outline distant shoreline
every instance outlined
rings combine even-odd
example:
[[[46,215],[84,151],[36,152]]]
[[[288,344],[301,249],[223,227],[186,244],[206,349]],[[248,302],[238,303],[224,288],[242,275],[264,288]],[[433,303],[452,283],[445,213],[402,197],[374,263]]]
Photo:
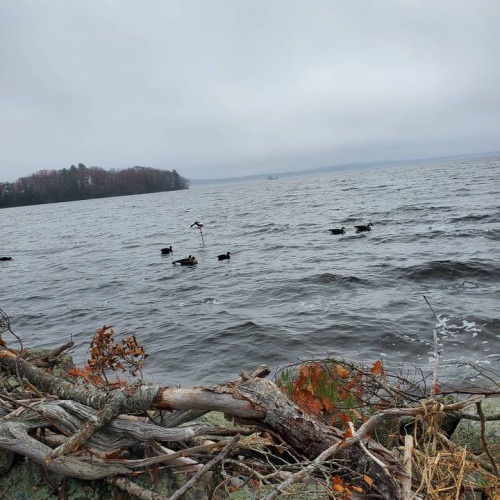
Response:
[[[278,172],[250,175],[238,177],[217,178],[209,179],[200,179],[188,178],[190,187],[213,184],[218,184],[242,182],[252,182],[277,178],[310,175],[355,170],[365,170],[379,168],[385,168],[411,166],[455,159],[460,160],[484,158],[500,156],[500,151],[473,154],[453,155],[449,156],[402,160],[392,160],[368,162],[359,162],[307,169],[295,171]]]

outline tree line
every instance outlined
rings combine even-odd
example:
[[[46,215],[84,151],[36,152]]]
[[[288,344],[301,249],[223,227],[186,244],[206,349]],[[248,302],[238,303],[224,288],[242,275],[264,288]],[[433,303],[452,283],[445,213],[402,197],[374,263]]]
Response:
[[[87,199],[188,189],[189,181],[177,173],[175,169],[171,171],[138,166],[117,170],[106,170],[97,166],[88,168],[80,162],[77,166],[73,165],[69,168],[65,168],[61,170],[41,170],[26,177],[22,177],[14,182],[0,182],[0,208],[28,205],[52,203]]]

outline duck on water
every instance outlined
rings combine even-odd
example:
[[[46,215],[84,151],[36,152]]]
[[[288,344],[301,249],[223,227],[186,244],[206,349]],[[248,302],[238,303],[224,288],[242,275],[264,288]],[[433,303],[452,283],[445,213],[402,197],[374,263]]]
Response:
[[[186,258],[180,259],[172,262],[173,265],[180,264],[178,265],[185,266],[189,266],[198,264],[197,260],[196,260],[195,256],[190,255]]]
[[[370,231],[373,224],[371,223],[366,224],[368,225],[358,225],[354,226],[356,230],[356,232],[359,232]]]
[[[161,249],[161,254],[166,255],[167,255],[173,252],[172,246],[170,246]]]
[[[225,260],[229,260],[230,258],[231,253],[229,251],[225,254],[218,255],[218,260],[220,261]]]
[[[329,229],[331,235],[335,235],[344,234],[345,232],[345,227],[342,226],[341,228],[337,228]]]

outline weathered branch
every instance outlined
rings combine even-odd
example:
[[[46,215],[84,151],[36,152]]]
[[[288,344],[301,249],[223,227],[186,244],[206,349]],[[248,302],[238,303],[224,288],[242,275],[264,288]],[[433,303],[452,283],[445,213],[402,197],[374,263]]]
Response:
[[[431,391],[430,396],[432,400],[435,396],[438,389],[438,369],[440,353],[438,337],[436,328],[434,326],[433,331],[434,359],[433,380],[431,387]],[[439,317],[433,308],[426,296],[424,295],[424,299],[441,327],[444,327]]]
[[[111,478],[106,478],[106,482],[118,488],[136,498],[140,500],[170,500],[163,495],[158,494],[144,488],[132,482],[124,477],[109,477]]]
[[[229,441],[223,450],[215,457],[205,465],[198,471],[178,490],[174,494],[170,496],[170,500],[177,500],[182,498],[189,489],[193,487],[196,482],[207,472],[224,459],[232,448],[233,448],[240,438],[241,437],[238,433],[233,439]]]
[[[170,442],[179,442],[194,438],[201,435],[208,435],[213,434],[222,435],[224,431],[215,426],[203,425],[198,425],[169,428],[162,427],[145,420],[127,416],[120,416],[107,424],[89,438],[87,445],[95,451],[106,451],[111,454],[120,449],[155,440]],[[28,430],[53,426],[66,435],[72,435],[80,429],[84,422],[92,419],[96,411],[79,403],[67,400],[43,401],[38,403],[31,408],[27,408],[20,412],[4,417],[5,421],[14,421],[23,423]]]
[[[42,356],[31,361],[33,365],[41,368],[50,367],[54,365],[61,356],[62,356],[73,347],[75,343],[72,341],[67,343],[62,346],[52,350],[46,353]]]
[[[406,471],[407,476],[402,482],[402,497],[405,499],[410,498],[412,479],[412,466],[413,444],[413,436],[409,435],[405,435],[403,465]]]
[[[38,463],[42,464],[50,471],[77,478],[87,480],[99,479],[118,474],[129,474],[131,470],[121,465],[102,461],[96,458],[91,462],[87,462],[73,457],[60,457],[46,463],[46,459],[52,450],[44,444],[28,435],[26,427],[22,424],[14,422],[7,422],[0,420],[0,447],[27,457]]]

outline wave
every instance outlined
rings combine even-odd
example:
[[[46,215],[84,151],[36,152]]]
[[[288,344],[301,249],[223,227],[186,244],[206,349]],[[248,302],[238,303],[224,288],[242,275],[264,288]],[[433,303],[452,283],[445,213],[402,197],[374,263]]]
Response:
[[[260,326],[252,321],[246,321],[237,325],[231,326],[225,329],[222,335],[227,334],[246,334],[255,333],[261,331],[262,329]]]
[[[244,229],[247,236],[256,235],[261,235],[269,233],[278,232],[283,232],[290,228],[290,224],[263,223],[265,224],[246,224]]]
[[[413,234],[409,233],[405,235],[404,233],[395,237],[390,238],[391,242],[398,241],[416,242],[418,240],[434,240],[446,238],[447,239],[468,238],[489,237],[488,233],[483,229],[479,231],[473,228],[463,229],[462,228],[458,234],[456,229],[440,229],[433,227],[426,231],[422,231]],[[385,242],[389,242],[389,237],[382,241]]]
[[[492,229],[490,230],[486,230],[485,234],[484,235],[485,237],[494,241],[499,241],[500,239],[500,229]]]
[[[469,214],[449,219],[450,223],[471,222],[477,222],[496,223],[500,221],[500,217],[496,214]]]
[[[302,281],[302,283],[308,284],[330,284],[330,283],[346,285],[356,284],[370,284],[370,281],[353,275],[341,275],[329,273],[323,273],[321,274],[315,275],[307,278]]]
[[[487,281],[497,281],[500,277],[500,268],[498,265],[481,261],[474,261],[462,262],[450,260],[437,260],[427,262],[423,264],[398,269],[397,273],[402,275],[402,278],[415,281],[436,280],[475,279],[483,279]]]
[[[481,325],[481,329],[486,335],[490,336],[492,340],[499,338],[500,332],[500,318],[484,318],[478,321]]]

